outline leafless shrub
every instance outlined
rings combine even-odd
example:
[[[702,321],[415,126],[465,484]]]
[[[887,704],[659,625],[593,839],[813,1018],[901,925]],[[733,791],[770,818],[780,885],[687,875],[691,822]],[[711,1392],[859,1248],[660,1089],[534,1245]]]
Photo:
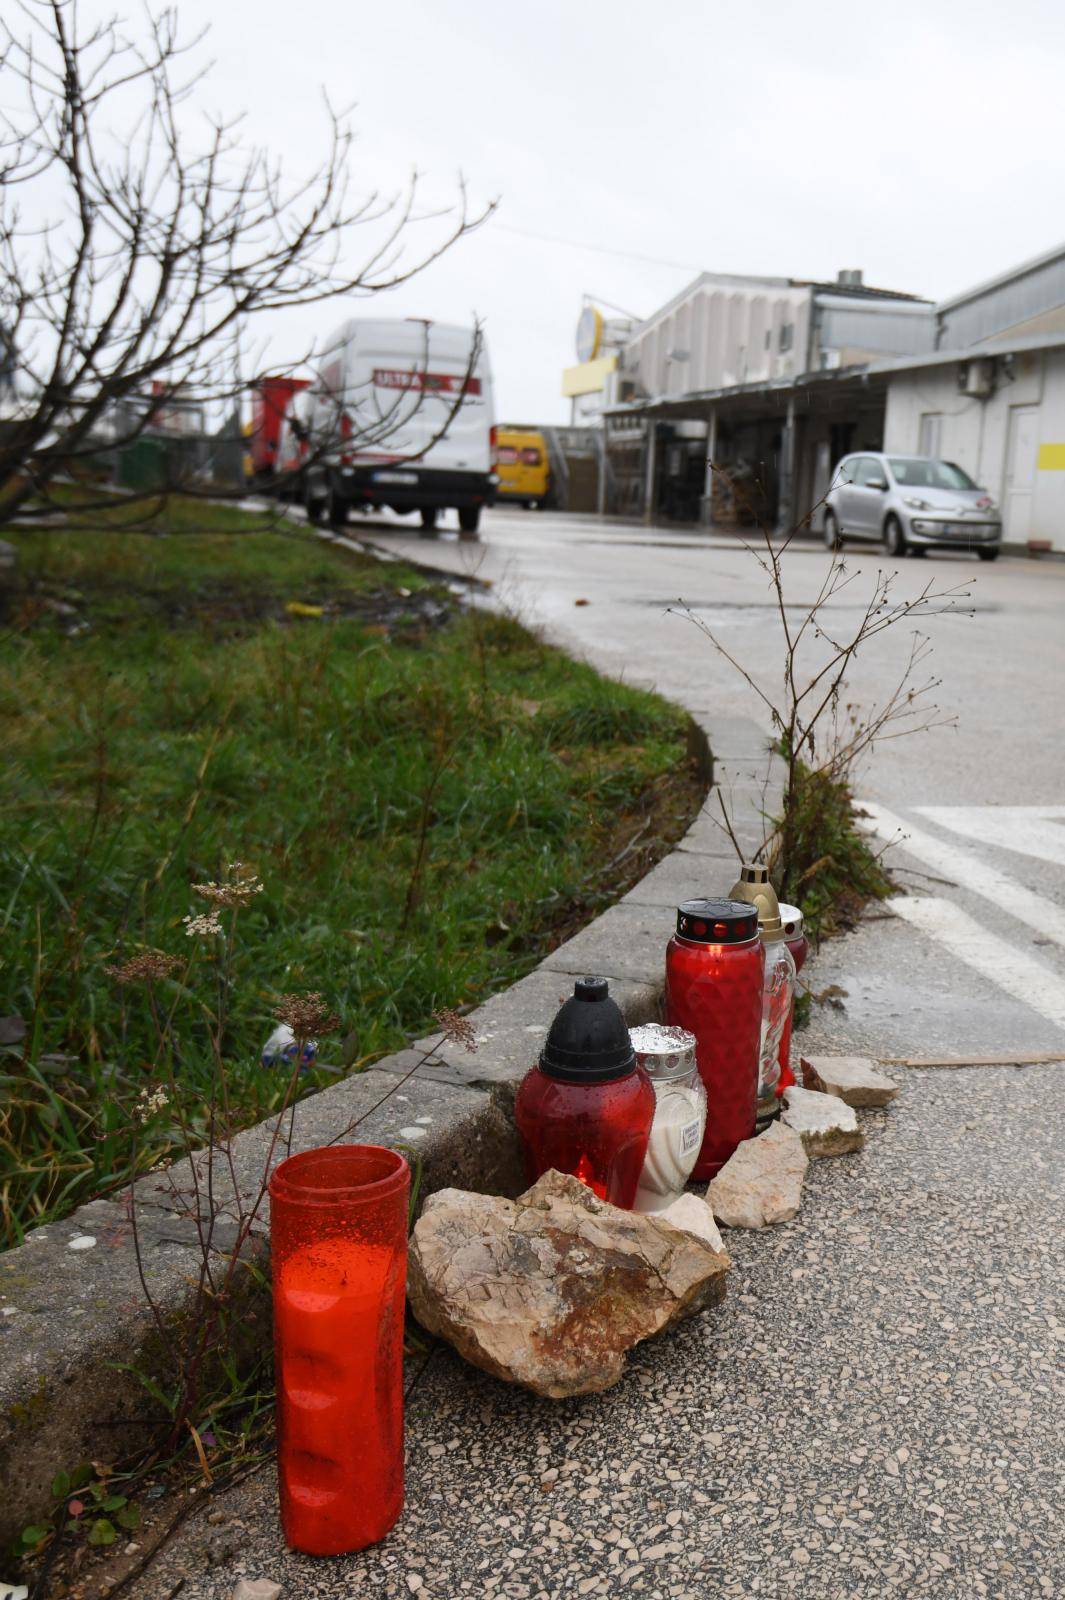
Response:
[[[954,725],[956,719],[940,707],[935,698],[942,681],[928,670],[931,642],[921,630],[911,628],[896,667],[878,701],[863,708],[848,696],[848,675],[860,655],[880,636],[903,625],[944,615],[971,615],[966,585],[940,586],[930,579],[909,599],[896,594],[896,573],[879,568],[859,604],[855,622],[840,621],[847,615],[833,606],[844,592],[854,593],[860,575],[835,551],[812,601],[797,608],[789,597],[785,560],[799,532],[807,528],[815,506],[781,539],[775,541],[766,525],[760,525],[758,540],[743,544],[763,572],[780,632],[780,648],[769,674],[725,643],[716,627],[682,602],[677,608],[703,635],[761,702],[786,766],[780,819],[767,823],[758,859],[767,859],[783,882],[796,881],[795,851],[811,777],[848,784],[860,758],[882,741]],[[724,828],[741,858],[746,854],[736,835],[726,798],[719,792]]]

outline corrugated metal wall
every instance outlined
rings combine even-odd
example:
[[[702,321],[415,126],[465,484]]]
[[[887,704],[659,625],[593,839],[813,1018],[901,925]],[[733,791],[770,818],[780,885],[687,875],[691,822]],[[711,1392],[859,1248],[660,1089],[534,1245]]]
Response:
[[[844,304],[833,298],[819,296],[820,328],[820,349],[825,350],[855,350],[898,355],[931,353],[935,347],[935,317],[931,306],[919,311],[893,308],[890,303],[880,302]]]
[[[1011,330],[1065,303],[1065,253],[978,294],[958,305],[940,310],[937,315],[939,326],[938,347],[942,349],[962,349],[1007,330]]]

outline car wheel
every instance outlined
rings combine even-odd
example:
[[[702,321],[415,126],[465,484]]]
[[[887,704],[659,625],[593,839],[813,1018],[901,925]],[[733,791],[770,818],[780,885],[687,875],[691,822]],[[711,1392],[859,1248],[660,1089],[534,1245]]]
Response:
[[[434,506],[420,507],[420,517],[422,528],[422,537],[427,538],[435,536],[438,513],[438,508]]]
[[[327,519],[327,501],[325,497],[308,493],[305,500],[305,508],[307,516],[309,522],[316,526],[325,526]]]
[[[977,554],[979,559],[984,562],[992,562],[998,559],[1000,552],[998,548],[982,549],[977,549]]]
[[[476,534],[478,530],[481,510],[480,506],[460,507],[458,513],[459,526],[462,533],[469,534]]]
[[[886,554],[895,559],[900,559],[907,554],[908,546],[902,531],[901,525],[896,517],[892,516],[885,521],[883,536],[883,549]]]
[[[347,523],[350,506],[347,500],[337,494],[335,490],[331,490],[328,498],[327,509],[328,515],[327,520],[330,527],[336,529],[343,528]]]
[[[833,552],[839,551],[842,547],[842,541],[836,516],[831,510],[826,510],[824,514],[823,529],[824,542],[827,549]]]

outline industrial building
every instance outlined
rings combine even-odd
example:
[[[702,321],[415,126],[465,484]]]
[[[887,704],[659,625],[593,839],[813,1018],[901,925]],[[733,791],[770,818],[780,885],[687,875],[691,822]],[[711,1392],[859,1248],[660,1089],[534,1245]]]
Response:
[[[859,272],[841,272],[835,284],[705,273],[635,329],[617,351],[601,406],[605,424],[605,473],[599,503],[617,514],[734,525],[756,520],[773,528],[821,527],[820,507],[835,462],[850,450],[871,449],[941,455],[962,465],[1002,506],[1007,544],[1037,551],[1065,551],[1065,250],[1064,246],[938,305],[915,296],[866,286]]]

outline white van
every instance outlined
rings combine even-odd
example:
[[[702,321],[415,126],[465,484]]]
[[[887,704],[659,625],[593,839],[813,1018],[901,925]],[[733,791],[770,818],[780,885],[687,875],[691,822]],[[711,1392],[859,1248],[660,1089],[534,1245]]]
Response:
[[[431,532],[442,509],[455,507],[463,533],[476,533],[482,508],[493,501],[497,479],[493,470],[494,416],[491,371],[483,338],[473,328],[409,319],[354,319],[345,323],[327,343],[310,395],[310,454],[304,476],[304,499],[311,520],[342,524],[352,507],[420,513],[423,528]]]

